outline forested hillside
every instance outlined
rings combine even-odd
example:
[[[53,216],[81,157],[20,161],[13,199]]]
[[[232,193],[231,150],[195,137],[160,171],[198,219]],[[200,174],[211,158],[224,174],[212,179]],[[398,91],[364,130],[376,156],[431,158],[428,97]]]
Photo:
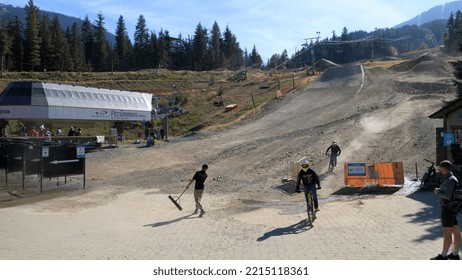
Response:
[[[108,40],[104,16],[101,12],[93,22],[87,16],[81,23],[77,20],[68,27],[64,29],[57,14],[52,18],[46,13],[41,13],[39,7],[35,5],[33,0],[29,0],[28,4],[24,7],[25,17],[13,16],[0,27],[0,55],[3,70],[19,71],[122,71],[163,68],[174,70],[188,70],[201,71],[221,68],[238,69],[247,65],[258,67],[262,66],[262,60],[255,46],[250,53],[240,47],[237,37],[227,25],[223,32],[216,21],[210,30],[199,23],[192,36],[186,38],[181,35],[173,36],[166,30],[162,29],[157,32],[148,28],[148,24],[143,15],[139,16],[132,42],[128,33],[123,16],[119,18],[115,32],[114,44]]]

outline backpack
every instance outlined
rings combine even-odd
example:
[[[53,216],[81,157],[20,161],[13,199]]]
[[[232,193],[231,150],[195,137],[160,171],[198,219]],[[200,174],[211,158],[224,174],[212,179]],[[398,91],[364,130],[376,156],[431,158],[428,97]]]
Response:
[[[462,213],[462,189],[461,185],[457,180],[456,182],[456,187],[452,196],[447,206],[447,208],[456,213]]]

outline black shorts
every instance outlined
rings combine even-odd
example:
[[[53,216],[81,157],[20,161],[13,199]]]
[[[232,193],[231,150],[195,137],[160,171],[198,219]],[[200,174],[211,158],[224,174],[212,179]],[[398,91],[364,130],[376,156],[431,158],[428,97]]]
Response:
[[[448,209],[447,207],[443,206],[441,208],[441,218],[442,226],[445,227],[452,227],[458,225],[457,217],[457,213],[454,212]]]

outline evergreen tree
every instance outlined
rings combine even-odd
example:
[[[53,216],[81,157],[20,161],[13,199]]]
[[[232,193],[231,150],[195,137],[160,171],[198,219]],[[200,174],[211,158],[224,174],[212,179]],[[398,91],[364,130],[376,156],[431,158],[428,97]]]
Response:
[[[72,62],[74,72],[75,71],[81,71],[85,70],[85,55],[82,36],[78,25],[74,21],[74,23],[71,28],[67,37],[68,41],[70,55]]]
[[[149,57],[150,42],[149,39],[149,31],[146,25],[146,21],[143,15],[140,15],[135,29],[134,40],[134,62],[136,66],[140,69],[144,69],[149,67],[149,61],[145,58]]]
[[[48,15],[44,15],[41,22],[40,32],[40,36],[42,41],[41,46],[41,55],[40,53],[41,61],[41,67],[44,71],[45,70],[49,68],[48,63],[52,60],[51,56],[51,35],[50,31],[51,25]]]
[[[150,55],[151,68],[158,68],[160,63],[159,45],[158,38],[155,32],[151,32],[150,39],[150,44],[151,48]]]
[[[189,35],[187,38],[183,39],[182,40],[180,44],[180,54],[179,59],[180,69],[189,70],[193,70],[193,46],[192,39]]]
[[[232,55],[235,43],[236,43],[234,40],[235,38],[228,25],[226,28],[223,35],[223,46],[222,48],[224,56],[227,59],[229,59]]]
[[[285,68],[287,67],[286,63],[287,64],[289,58],[287,50],[284,50],[279,57],[278,64],[279,68]]]
[[[207,58],[207,46],[208,38],[207,29],[203,27],[201,23],[199,23],[196,28],[194,35],[193,48],[194,66],[194,70],[197,71],[201,71],[206,70]]]
[[[226,60],[226,64],[228,68],[234,69],[238,69],[245,64],[243,51],[240,47],[236,37],[231,31],[229,27],[227,26],[224,32],[223,37],[223,53]]]
[[[331,39],[332,41],[336,41],[337,39],[336,31],[334,29],[332,32],[332,38]]]
[[[279,65],[278,63],[280,60],[280,55],[278,54],[273,54],[269,60],[267,64],[270,69],[277,69]]]
[[[105,36],[106,31],[105,26],[104,17],[101,13],[98,14],[95,22],[94,33],[94,47],[93,66],[96,71],[106,71],[109,69],[108,65],[109,65],[108,61],[111,57],[110,56],[110,50],[109,45],[106,39],[106,34]]]
[[[249,65],[254,68],[259,68],[262,66],[263,62],[263,61],[260,55],[257,50],[255,45],[254,45],[251,53],[249,59],[251,64]],[[287,51],[286,54],[287,56]]]
[[[244,66],[246,67],[250,65],[251,65],[250,58],[250,56],[246,47],[244,50]]]
[[[33,0],[29,0],[27,4],[24,9],[25,9],[27,16],[26,21],[25,44],[25,56],[28,69],[34,70],[35,67],[40,65],[40,47],[41,41],[39,35],[39,29],[40,31],[39,22],[39,8],[34,4]]]
[[[346,41],[350,40],[348,30],[345,26],[342,31],[342,33],[340,39],[342,41]]]
[[[13,41],[12,50],[13,48],[12,60],[8,63],[14,71],[23,71],[24,48],[24,41],[23,32],[24,30],[22,24],[18,18],[15,17],[9,21],[8,26],[8,32]]]
[[[58,17],[56,16],[53,20],[51,27],[51,50],[50,48],[51,56],[51,61],[49,62],[49,66],[50,70],[57,71],[67,71],[73,68],[72,61],[69,54],[69,46],[64,36],[64,33],[60,24]]]
[[[171,38],[168,31],[166,29],[165,31],[161,29],[158,36],[158,41],[157,48],[159,59],[159,63],[161,67],[165,68],[170,69],[170,48]]]
[[[6,26],[2,26],[0,29],[0,70],[3,72],[5,70],[6,64],[6,58],[12,54],[12,48],[13,42],[11,37]]]
[[[95,42],[92,24],[88,17],[89,16],[86,16],[82,24],[81,29],[81,35],[83,39],[83,43],[85,56],[85,62],[87,70],[91,70],[92,68],[92,62],[94,58],[94,46]]]
[[[222,48],[223,40],[221,32],[218,23],[215,21],[212,28],[210,38],[210,65],[212,69],[216,69],[222,67],[223,65],[224,60],[224,56]]]
[[[116,31],[115,45],[115,49],[116,57],[115,56],[116,65],[121,65],[125,64],[127,67],[129,56],[130,56],[131,42],[129,37],[127,31],[124,19],[122,15],[121,15],[118,20]]]

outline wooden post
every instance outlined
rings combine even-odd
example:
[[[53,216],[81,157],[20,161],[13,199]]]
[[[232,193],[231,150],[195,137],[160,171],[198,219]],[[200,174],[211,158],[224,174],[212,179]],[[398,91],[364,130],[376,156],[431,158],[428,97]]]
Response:
[[[292,75],[293,89],[297,88],[295,86],[295,76],[292,72]]]
[[[279,76],[277,80],[278,82],[278,89],[281,90],[281,86],[280,79]]]
[[[256,109],[256,103],[255,102],[253,93],[251,93],[252,102],[253,102],[254,109]]]

